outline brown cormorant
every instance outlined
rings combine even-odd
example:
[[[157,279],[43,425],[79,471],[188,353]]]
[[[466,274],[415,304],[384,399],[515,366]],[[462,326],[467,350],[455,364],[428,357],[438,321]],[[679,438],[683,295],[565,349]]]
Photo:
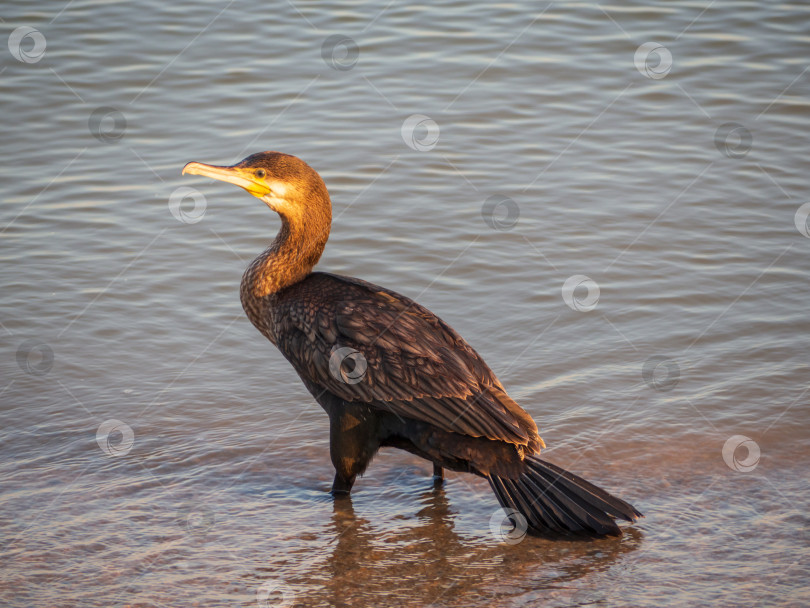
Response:
[[[537,457],[544,445],[534,421],[509,395],[485,362],[448,324],[414,301],[391,290],[354,278],[314,271],[330,233],[331,203],[327,188],[318,173],[297,157],[277,152],[255,153],[234,166],[213,166],[191,161],[182,171],[237,184],[266,203],[281,219],[281,229],[270,247],[250,264],[242,278],[240,294],[243,307],[251,323],[281,351],[330,418],[330,452],[336,472],[331,493],[348,495],[358,475],[362,475],[379,448],[388,446],[400,448],[431,461],[439,479],[444,468],[486,477],[502,507],[522,513],[531,531],[601,535],[621,535],[615,517],[631,521],[642,515],[629,504],[577,476]]]

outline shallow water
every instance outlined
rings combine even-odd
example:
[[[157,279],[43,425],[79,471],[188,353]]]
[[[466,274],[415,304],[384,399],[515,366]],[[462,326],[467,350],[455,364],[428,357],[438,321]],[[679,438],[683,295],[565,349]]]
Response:
[[[453,1],[429,6],[247,2],[186,7],[162,3],[25,3],[4,7],[1,25],[10,43],[0,53],[3,94],[0,229],[0,603],[9,606],[520,606],[805,605],[810,604],[807,513],[810,236],[807,175],[810,77],[810,7],[801,3],[679,2],[658,5],[577,3],[478,5]],[[415,298],[448,321],[483,355],[511,393],[539,423],[549,458],[631,501],[647,515],[619,540],[503,542],[489,527],[497,505],[485,481],[452,473],[442,491],[431,488],[429,464],[402,452],[381,452],[349,501],[331,502],[326,419],[279,353],[249,325],[238,302],[240,272],[273,236],[279,222],[260,202],[230,185],[179,174],[187,160],[227,164],[266,148],[297,154],[319,171],[333,194],[334,232],[319,268],[366,278]]]

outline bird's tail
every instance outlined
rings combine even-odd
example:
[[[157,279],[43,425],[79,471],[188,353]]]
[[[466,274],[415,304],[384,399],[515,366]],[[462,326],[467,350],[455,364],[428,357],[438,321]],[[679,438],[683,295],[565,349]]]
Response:
[[[643,515],[631,505],[578,476],[535,456],[529,456],[524,460],[525,470],[517,480],[494,476],[488,478],[501,506],[507,509],[514,509],[525,517],[530,530],[542,533],[549,533],[597,535],[621,535],[621,530],[615,521],[616,517],[632,522]]]

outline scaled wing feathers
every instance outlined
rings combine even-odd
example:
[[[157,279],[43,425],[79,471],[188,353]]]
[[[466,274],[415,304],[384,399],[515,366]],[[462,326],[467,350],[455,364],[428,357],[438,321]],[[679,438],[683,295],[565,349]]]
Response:
[[[529,452],[539,451],[542,446],[535,423],[506,393],[498,380],[478,354],[451,328],[428,310],[405,297],[364,281],[323,273],[313,273],[299,289],[307,289],[309,298],[302,298],[297,294],[281,295],[276,310],[276,340],[280,349],[304,379],[325,389],[344,400],[366,402],[399,416],[426,422],[448,431],[527,446]]]

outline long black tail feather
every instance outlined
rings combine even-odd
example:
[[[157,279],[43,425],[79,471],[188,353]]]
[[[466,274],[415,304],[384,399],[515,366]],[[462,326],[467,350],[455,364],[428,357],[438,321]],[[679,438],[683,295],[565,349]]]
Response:
[[[633,506],[578,476],[535,456],[528,456],[525,461],[525,470],[517,480],[494,476],[489,477],[490,484],[502,507],[516,510],[526,518],[530,530],[542,533],[599,535],[621,535],[621,530],[614,519],[622,519],[631,522],[642,516]]]

